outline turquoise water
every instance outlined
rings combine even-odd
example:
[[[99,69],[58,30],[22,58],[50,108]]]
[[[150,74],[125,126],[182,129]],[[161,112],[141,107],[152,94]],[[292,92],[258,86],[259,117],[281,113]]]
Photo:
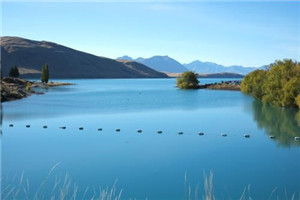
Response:
[[[77,85],[49,88],[44,95],[35,95],[21,100],[3,103],[3,118],[1,144],[2,162],[2,189],[11,184],[19,185],[19,181],[14,181],[23,174],[30,182],[31,191],[38,187],[55,164],[60,163],[53,172],[53,177],[68,174],[79,187],[79,197],[89,185],[88,193],[92,192],[91,188],[101,186],[111,186],[117,179],[117,188],[123,189],[122,197],[127,200],[131,197],[139,199],[184,199],[187,194],[187,184],[194,188],[198,184],[200,196],[204,195],[203,174],[214,173],[214,192],[218,199],[236,199],[242,196],[245,187],[253,199],[267,199],[275,188],[272,198],[284,198],[300,191],[300,142],[294,140],[294,136],[300,136],[300,114],[294,109],[284,109],[263,105],[251,97],[236,91],[192,90],[185,91],[175,88],[175,79],[97,79],[95,80],[63,80]],[[200,79],[201,83],[218,82],[225,79]],[[250,134],[251,138],[244,138],[243,134]],[[200,131],[206,133],[202,136],[197,135]],[[157,130],[162,130],[163,134],[156,134]],[[222,137],[220,133],[226,133],[228,137]],[[137,129],[142,129],[143,133],[137,133]],[[47,125],[48,129],[43,129],[42,125]],[[116,132],[115,128],[120,128],[121,132]],[[274,135],[275,139],[270,139],[269,135]],[[66,129],[58,128],[66,125]],[[183,178],[187,173],[187,181]],[[185,134],[179,135],[179,130]],[[80,131],[78,127],[85,127]],[[28,123],[31,127],[25,128]],[[14,124],[13,128],[8,126]]]

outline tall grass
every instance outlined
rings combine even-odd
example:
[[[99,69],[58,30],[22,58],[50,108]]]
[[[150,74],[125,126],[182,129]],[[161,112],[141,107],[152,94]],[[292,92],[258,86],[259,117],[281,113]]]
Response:
[[[46,177],[39,185],[36,189],[30,188],[30,183],[28,177],[25,181],[24,174],[23,172],[19,180],[16,180],[16,176],[13,177],[11,183],[2,188],[0,193],[1,199],[6,200],[15,200],[19,199],[34,200],[75,200],[79,199],[102,200],[120,200],[122,195],[122,190],[117,190],[117,180],[111,187],[107,187],[91,188],[87,187],[84,191],[83,195],[79,196],[78,191],[79,188],[77,184],[73,182],[69,175],[67,174],[63,177],[59,176],[55,176],[54,183],[50,179],[54,171],[60,163],[56,163],[50,170]]]
[[[109,187],[86,187],[79,195],[79,186],[75,183],[72,180],[68,174],[53,177],[53,173],[59,165],[59,162],[52,167],[44,180],[43,179],[36,189],[30,187],[30,183],[28,178],[25,177],[23,172],[18,180],[15,176],[13,177],[11,183],[2,188],[0,192],[0,198],[4,200],[15,200],[19,199],[32,200],[30,199],[37,200],[83,200],[87,199],[92,200],[118,200],[122,199],[123,189],[117,189],[117,180]],[[187,173],[184,176],[184,200],[216,200],[214,188],[214,175],[211,170],[207,176],[204,172],[203,175],[203,187],[201,190],[199,184],[193,186],[189,183]],[[244,188],[239,200],[252,200],[250,184]],[[300,200],[300,192],[289,195],[285,192],[285,200]],[[267,200],[276,199],[281,199],[276,194],[277,188],[274,188],[272,192],[268,196]],[[229,195],[227,199],[231,199]]]
[[[185,189],[184,200],[214,200],[219,199],[215,197],[214,184],[214,175],[212,171],[210,171],[208,177],[204,171],[203,173],[204,181],[203,179],[204,187],[204,192],[201,192],[199,185],[199,184],[193,187],[188,182],[187,172],[186,174],[185,172],[184,179],[184,187]],[[251,189],[250,185],[249,185],[244,188],[244,189],[241,195],[238,199],[241,200],[254,200],[251,195]],[[298,194],[294,193],[290,195],[288,195],[286,189],[285,192],[285,196],[284,200],[300,200],[300,190]],[[275,195],[278,188],[274,188],[266,199],[267,200],[268,200],[274,199],[279,200],[283,198]],[[225,199],[231,200],[232,198],[228,195],[229,196]],[[199,194],[203,194],[202,196]]]
[[[214,194],[213,177],[213,173],[214,172],[210,171],[208,178],[204,172],[203,171],[204,183],[204,192],[202,196],[203,197],[200,197],[201,193],[199,184],[193,187],[188,182],[187,172],[186,174],[185,172],[184,181],[185,195],[184,199],[187,200],[201,200],[199,199],[208,200],[214,200],[216,199]]]

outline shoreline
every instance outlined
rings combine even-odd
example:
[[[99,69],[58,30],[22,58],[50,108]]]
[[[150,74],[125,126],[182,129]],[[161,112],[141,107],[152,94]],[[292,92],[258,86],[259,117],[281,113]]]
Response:
[[[51,81],[47,83],[43,83],[36,81],[31,81],[19,78],[3,77],[1,81],[1,102],[4,102],[16,100],[20,99],[25,98],[32,95],[32,94],[41,95],[45,93],[39,89],[44,89],[50,87],[54,87],[72,85],[76,85],[73,83]],[[223,81],[220,83],[213,83],[201,85],[194,89],[202,89],[221,90],[240,91],[240,89],[241,81]]]
[[[35,81],[29,81],[24,79],[8,77],[3,77],[1,81],[1,102],[5,102],[10,101],[21,99],[33,95],[31,94],[41,95],[45,93],[41,91],[36,91],[36,89],[43,89],[49,87],[55,87],[67,85],[76,85],[72,83],[54,82],[43,83]]]
[[[241,81],[223,81],[220,83],[213,83],[201,85],[197,85],[199,86],[196,88],[194,89],[203,89],[220,90],[224,90],[237,91],[241,91]]]

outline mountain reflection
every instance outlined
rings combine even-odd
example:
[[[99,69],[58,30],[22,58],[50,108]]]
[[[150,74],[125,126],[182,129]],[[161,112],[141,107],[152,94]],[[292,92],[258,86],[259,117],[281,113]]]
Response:
[[[254,119],[257,123],[258,127],[264,129],[268,135],[273,135],[280,146],[288,147],[293,146],[300,146],[300,141],[295,141],[294,137],[300,136],[300,111],[295,108],[282,108],[276,107],[266,104],[264,104],[257,100],[255,100],[252,105],[253,111]]]

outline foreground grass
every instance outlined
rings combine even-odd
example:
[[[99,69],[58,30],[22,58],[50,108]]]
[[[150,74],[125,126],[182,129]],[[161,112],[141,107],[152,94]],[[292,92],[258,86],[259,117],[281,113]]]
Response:
[[[29,180],[24,178],[24,174],[22,174],[18,180],[14,177],[11,184],[8,185],[3,188],[1,187],[0,195],[0,199],[7,200],[28,199],[39,200],[43,199],[52,200],[75,200],[79,199],[100,200],[120,200],[122,196],[123,189],[117,189],[117,180],[109,187],[97,187],[99,188],[91,187],[93,188],[87,187],[81,195],[78,194],[79,186],[71,180],[70,176],[67,174],[63,177],[55,177],[54,182],[53,181],[53,172],[59,164],[55,164],[51,169],[44,180],[41,182],[37,188],[30,188],[30,184]],[[214,176],[211,171],[208,176],[203,172],[204,182],[204,192],[201,193],[199,185],[191,186],[188,181],[187,173],[185,173],[184,180],[184,200],[214,200],[218,199],[215,197],[213,181]],[[239,199],[240,200],[252,200],[250,188],[250,184],[249,186],[245,187]],[[285,195],[285,200],[300,200],[300,191],[299,194],[294,193],[292,196]],[[274,199],[281,199],[275,195],[277,188],[274,188],[270,194],[267,200]],[[231,199],[229,195],[227,199]]]

